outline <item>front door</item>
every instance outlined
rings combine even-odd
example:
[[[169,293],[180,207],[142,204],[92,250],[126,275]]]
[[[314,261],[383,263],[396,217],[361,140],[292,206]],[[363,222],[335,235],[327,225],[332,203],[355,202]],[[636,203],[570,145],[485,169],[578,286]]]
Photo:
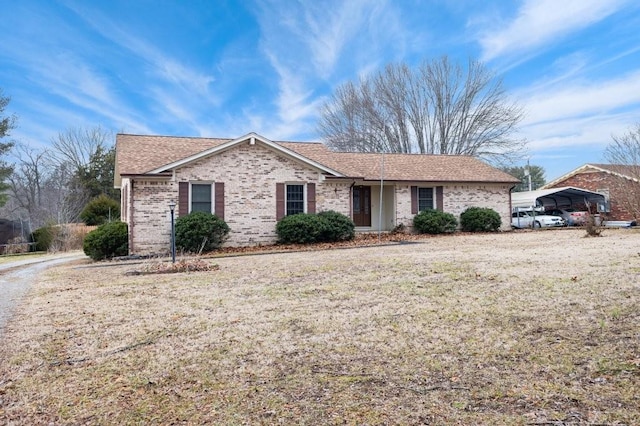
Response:
[[[371,226],[371,187],[367,186],[353,186],[353,220],[356,226]]]

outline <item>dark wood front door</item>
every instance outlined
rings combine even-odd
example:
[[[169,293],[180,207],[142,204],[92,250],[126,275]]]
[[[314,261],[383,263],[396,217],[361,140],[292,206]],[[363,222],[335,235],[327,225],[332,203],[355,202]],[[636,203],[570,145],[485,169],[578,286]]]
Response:
[[[353,186],[353,220],[356,226],[371,226],[371,187],[367,186]]]

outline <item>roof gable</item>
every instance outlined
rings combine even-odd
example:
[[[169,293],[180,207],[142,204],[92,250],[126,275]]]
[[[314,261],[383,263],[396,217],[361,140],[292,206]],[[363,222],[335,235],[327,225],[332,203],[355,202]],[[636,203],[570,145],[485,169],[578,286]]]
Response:
[[[242,143],[248,142],[251,146],[257,143],[263,144],[275,151],[295,159],[312,167],[333,175],[337,177],[344,176],[339,172],[330,168],[325,165],[305,157],[296,152],[289,149],[284,146],[274,142],[253,132],[240,137],[217,145],[205,150],[154,169],[147,173],[154,174],[165,172],[170,170],[201,159],[205,157],[219,153],[232,148]]]
[[[613,175],[627,179],[632,180],[637,182],[640,177],[640,167],[638,166],[611,164],[591,163],[587,163],[563,175],[544,185],[541,189],[548,189],[578,174],[599,172]]]

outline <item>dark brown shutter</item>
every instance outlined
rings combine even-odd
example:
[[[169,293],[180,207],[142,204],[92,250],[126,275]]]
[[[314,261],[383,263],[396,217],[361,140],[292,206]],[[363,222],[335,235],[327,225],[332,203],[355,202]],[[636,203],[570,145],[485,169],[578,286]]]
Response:
[[[438,186],[435,188],[436,192],[435,196],[436,200],[436,209],[439,211],[443,211],[443,186]]]
[[[416,186],[411,186],[411,213],[413,214],[417,214],[418,212],[418,187]]]
[[[178,216],[186,216],[189,212],[189,182],[179,182],[178,206]]]
[[[225,201],[224,196],[224,182],[215,182],[215,215],[224,220]]]
[[[308,183],[307,186],[307,213],[314,214],[316,213],[316,188],[315,183]]]
[[[276,183],[276,220],[281,220],[285,215],[285,187],[284,183]]]

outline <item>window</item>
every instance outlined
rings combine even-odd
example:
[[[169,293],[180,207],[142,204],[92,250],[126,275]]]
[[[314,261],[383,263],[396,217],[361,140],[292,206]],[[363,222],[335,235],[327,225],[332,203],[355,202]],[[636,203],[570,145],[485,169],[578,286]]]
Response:
[[[190,212],[203,212],[212,213],[212,184],[191,184],[191,205]]]
[[[286,215],[291,215],[300,213],[304,213],[304,185],[300,184],[286,184]]]
[[[436,208],[435,207],[434,203],[433,188],[418,188],[418,210],[421,211],[432,209]]]

